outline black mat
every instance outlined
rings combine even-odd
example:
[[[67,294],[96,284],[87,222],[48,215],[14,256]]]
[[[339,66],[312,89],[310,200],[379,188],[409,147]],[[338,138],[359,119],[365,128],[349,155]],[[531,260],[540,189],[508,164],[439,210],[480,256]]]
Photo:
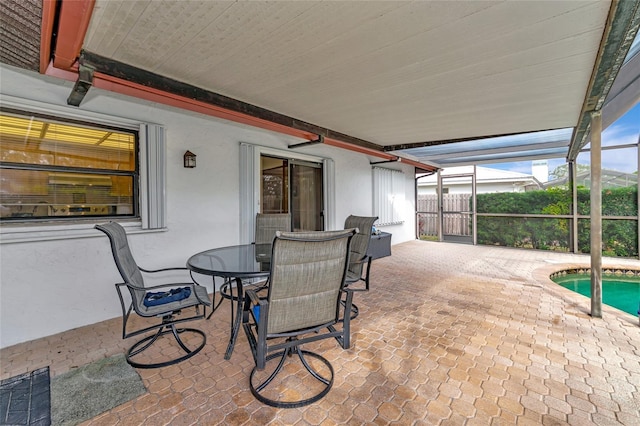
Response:
[[[47,426],[51,424],[50,411],[50,388],[49,367],[40,369],[4,380],[0,382],[0,425],[30,425]]]
[[[147,391],[137,371],[127,363],[123,355],[119,355],[100,360],[64,374],[53,378],[51,382],[51,414],[53,425],[75,425],[137,397]]]

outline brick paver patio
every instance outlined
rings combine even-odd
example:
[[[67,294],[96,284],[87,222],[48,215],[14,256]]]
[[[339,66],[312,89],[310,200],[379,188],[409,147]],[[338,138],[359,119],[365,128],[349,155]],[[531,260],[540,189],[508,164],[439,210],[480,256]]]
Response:
[[[322,351],[335,368],[335,385],[328,395],[318,403],[300,409],[274,409],[255,401],[248,388],[248,376],[254,364],[244,334],[240,335],[231,360],[223,360],[228,336],[228,302],[210,320],[192,324],[208,333],[207,347],[192,359],[171,367],[139,371],[149,392],[87,422],[91,425],[114,425],[305,424],[508,425],[611,424],[640,425],[640,328],[637,317],[603,305],[603,319],[589,317],[590,300],[553,284],[547,276],[565,266],[587,265],[590,257],[546,252],[416,241],[393,245],[393,255],[373,262],[371,292],[355,294],[361,315],[353,322],[352,349],[342,351],[335,341],[324,341],[307,347]],[[52,376],[107,356],[121,352],[133,342],[120,339],[120,318],[0,350],[1,379],[49,366]],[[639,260],[614,260],[616,265],[640,269]]]

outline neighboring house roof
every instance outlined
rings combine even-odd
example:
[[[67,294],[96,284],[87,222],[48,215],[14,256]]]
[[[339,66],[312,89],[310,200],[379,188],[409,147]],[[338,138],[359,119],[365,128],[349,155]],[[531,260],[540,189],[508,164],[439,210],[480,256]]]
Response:
[[[608,169],[601,169],[601,182],[602,188],[613,188],[633,186],[637,185],[638,179],[638,175],[635,173],[629,173]],[[578,172],[576,176],[576,182],[578,186],[589,186],[591,173],[590,170],[584,170]],[[556,179],[546,182],[543,186],[546,188],[560,186],[566,186],[568,183],[568,177],[561,177],[563,178]]]

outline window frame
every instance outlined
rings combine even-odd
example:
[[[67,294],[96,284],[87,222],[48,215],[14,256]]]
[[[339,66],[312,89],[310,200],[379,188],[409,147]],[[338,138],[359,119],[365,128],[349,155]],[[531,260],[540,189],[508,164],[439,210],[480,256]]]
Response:
[[[36,115],[62,121],[66,121],[132,131],[137,132],[138,138],[136,158],[137,180],[135,184],[139,190],[134,191],[134,214],[130,216],[76,217],[72,216],[59,220],[1,221],[0,226],[0,244],[92,237],[96,236],[94,225],[99,222],[107,220],[116,220],[124,226],[128,232],[151,232],[166,231],[166,145],[164,128],[157,124],[63,106],[25,99],[4,94],[0,99],[0,107],[4,110]]]
[[[120,127],[101,125],[78,120],[69,120],[50,115],[46,115],[22,110],[17,110],[0,105],[0,114],[22,118],[32,117],[48,124],[59,124],[99,130],[110,130],[134,135],[134,166],[132,170],[104,169],[98,168],[51,165],[42,165],[30,163],[0,162],[2,166],[0,170],[20,170],[42,172],[48,172],[54,174],[69,174],[80,173],[85,175],[102,176],[124,176],[132,178],[133,182],[132,195],[132,212],[128,214],[123,214],[75,216],[56,216],[25,218],[15,218],[9,217],[0,219],[1,224],[16,223],[59,222],[107,220],[135,218],[140,217],[139,189],[140,177],[140,167],[139,148],[140,144],[139,129],[124,129]]]

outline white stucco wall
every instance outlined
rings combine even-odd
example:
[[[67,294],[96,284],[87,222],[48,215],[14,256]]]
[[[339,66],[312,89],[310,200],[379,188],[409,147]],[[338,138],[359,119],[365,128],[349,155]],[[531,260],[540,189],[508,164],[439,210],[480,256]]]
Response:
[[[190,255],[209,248],[237,244],[239,240],[239,143],[244,142],[284,149],[290,144],[301,141],[291,137],[123,96],[92,88],[79,109],[157,124],[165,126],[167,138],[167,190],[168,206],[167,231],[130,234],[129,239],[136,261],[145,268],[183,266]],[[95,230],[94,236],[83,238],[11,243],[0,240],[0,348],[120,316],[120,307],[113,284],[120,281],[106,236]],[[299,149],[303,153],[333,159],[335,163],[336,183],[336,223],[341,225],[349,214],[372,215],[372,181],[370,159],[361,154],[324,145],[317,145]],[[73,84],[0,65],[0,95],[9,95],[64,107]],[[408,209],[405,224],[381,228],[393,234],[392,244],[415,239],[413,168],[400,164],[407,178],[406,195]],[[182,155],[187,149],[197,154],[197,168],[189,169],[182,168]],[[217,317],[216,322],[229,320]]]

